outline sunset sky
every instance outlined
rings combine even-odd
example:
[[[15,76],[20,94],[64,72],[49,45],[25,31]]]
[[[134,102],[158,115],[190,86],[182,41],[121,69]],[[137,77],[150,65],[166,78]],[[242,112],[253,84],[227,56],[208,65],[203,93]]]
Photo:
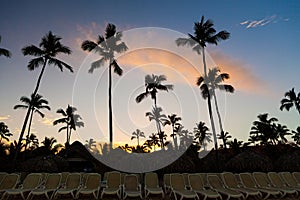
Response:
[[[145,117],[145,113],[151,110],[153,102],[149,98],[138,104],[134,100],[137,95],[143,91],[144,78],[146,74],[165,74],[169,80],[165,82],[174,85],[174,90],[168,93],[160,92],[158,96],[158,103],[163,109],[165,114],[175,113],[182,116],[184,126],[191,131],[198,121],[205,121],[209,128],[206,105],[195,85],[196,78],[203,74],[202,55],[198,55],[187,47],[177,47],[174,40],[179,37],[186,37],[187,33],[193,33],[194,22],[199,21],[202,15],[213,20],[217,31],[226,30],[231,34],[230,39],[220,42],[218,46],[209,46],[207,50],[209,67],[218,66],[222,71],[230,74],[229,82],[236,89],[234,94],[217,93],[225,129],[235,138],[246,141],[253,121],[262,113],[269,113],[270,116],[278,118],[280,123],[294,131],[299,125],[300,117],[294,108],[288,112],[279,110],[280,102],[285,92],[294,87],[296,91],[300,91],[300,67],[299,63],[300,25],[300,1],[284,1],[190,1],[186,2],[182,1],[58,1],[18,1],[1,1],[0,16],[0,34],[2,38],[0,47],[8,49],[12,52],[12,58],[0,57],[0,93],[1,97],[0,112],[0,120],[6,123],[13,134],[12,139],[17,139],[25,116],[25,110],[13,110],[13,106],[20,103],[20,96],[30,96],[35,86],[41,67],[31,72],[27,68],[28,61],[33,57],[23,57],[21,50],[24,46],[32,44],[38,45],[42,37],[50,30],[62,38],[61,42],[71,48],[73,54],[59,57],[74,68],[74,74],[66,70],[62,73],[56,67],[48,66],[44,75],[39,93],[50,102],[51,111],[43,111],[47,115],[43,119],[35,114],[32,130],[42,142],[45,136],[57,138],[59,142],[64,143],[66,137],[64,132],[58,133],[59,126],[53,126],[52,121],[62,116],[56,113],[57,108],[66,108],[68,104],[76,106],[86,126],[77,130],[72,136],[71,141],[78,140],[84,142],[90,138],[100,141],[108,141],[107,102],[107,65],[95,70],[93,74],[88,73],[90,63],[98,58],[81,50],[81,44],[85,39],[94,40],[98,34],[103,34],[107,23],[114,23],[119,31],[123,31],[123,39],[129,49],[123,54],[117,55],[117,59],[124,72],[123,77],[113,76],[115,142],[130,143],[130,134],[138,128],[145,132],[146,137],[155,131],[155,124]],[[170,129],[166,128],[166,134],[171,134]]]

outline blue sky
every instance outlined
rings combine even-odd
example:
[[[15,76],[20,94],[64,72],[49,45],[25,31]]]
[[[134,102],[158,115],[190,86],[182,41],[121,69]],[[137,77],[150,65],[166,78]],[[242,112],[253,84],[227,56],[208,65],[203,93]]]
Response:
[[[193,23],[200,20],[202,15],[213,20],[217,30],[228,30],[231,34],[230,39],[222,42],[217,46],[210,46],[207,50],[214,64],[219,66],[222,71],[230,73],[231,77],[229,81],[236,89],[235,94],[228,94],[218,93],[225,129],[238,139],[247,140],[251,125],[258,114],[267,112],[278,118],[280,123],[285,124],[291,129],[295,129],[299,124],[299,114],[293,109],[289,112],[279,110],[280,101],[284,93],[293,87],[300,91],[299,64],[300,5],[299,1],[192,1],[186,2],[176,1],[53,1],[1,1],[0,16],[0,34],[2,38],[1,46],[10,50],[14,56],[9,59],[0,56],[0,65],[1,69],[0,78],[1,82],[0,89],[1,98],[0,111],[0,121],[4,121],[8,125],[16,140],[26,111],[11,109],[14,105],[19,103],[19,98],[24,95],[29,96],[33,90],[40,70],[28,71],[26,67],[30,57],[24,57],[21,52],[21,48],[30,44],[38,44],[41,38],[50,30],[61,37],[64,44],[71,47],[73,55],[60,57],[74,67],[76,73],[72,74],[65,70],[63,74],[53,66],[48,67],[39,92],[49,101],[52,111],[45,111],[46,117],[41,120],[38,115],[34,117],[33,131],[41,141],[46,136],[53,136],[63,143],[65,139],[64,133],[57,134],[58,127],[51,126],[52,121],[60,116],[54,112],[59,108],[66,108],[67,104],[72,104],[78,108],[78,113],[82,115],[87,127],[79,129],[72,137],[72,141],[78,139],[84,141],[92,136],[100,140],[107,140],[106,98],[107,90],[105,79],[105,67],[92,74],[87,74],[88,63],[84,62],[88,55],[80,49],[80,45],[83,40],[95,38],[98,34],[102,34],[105,27],[108,22],[116,24],[119,30],[129,33],[133,28],[154,27],[166,29],[164,34],[174,33],[174,35],[193,33]],[[123,132],[119,138],[121,142],[130,142],[130,134],[137,128],[141,128],[147,132],[155,131],[155,126],[144,117],[144,113],[151,108],[152,103],[149,98],[139,105],[135,105],[126,98],[125,90],[141,90],[144,75],[152,71],[160,73],[158,65],[145,65],[148,58],[144,60],[136,56],[129,62],[125,55],[121,59],[124,65],[125,77],[114,77],[115,88],[121,95],[115,97],[121,101],[115,103],[115,120],[119,127],[117,131]],[[180,113],[182,109],[189,110],[185,115],[185,126],[191,130],[193,125],[201,120],[207,122],[207,113],[204,101],[199,97],[194,97],[195,104],[189,99],[185,100],[177,97],[187,84],[192,90],[190,95],[199,94],[198,89],[190,84],[202,73],[201,56],[192,55],[199,60],[198,66],[200,70],[198,74],[190,74],[188,83],[177,82],[175,77],[183,71],[171,63],[154,52],[153,57],[155,61],[164,65],[171,64],[161,72],[168,72],[167,76],[173,76],[168,82],[173,83],[177,89],[168,94],[159,94],[161,105],[169,112]],[[78,79],[78,74],[93,80],[97,82],[94,105],[89,107],[87,102],[74,99],[74,88]],[[145,41],[129,41],[130,46],[138,45],[143,46]],[[169,41],[162,36],[155,42],[167,45]],[[198,114],[191,114],[197,102],[200,110]],[[87,109],[93,109],[96,114],[88,116]],[[126,127],[122,120],[129,119],[131,125]],[[80,88],[79,95],[85,90],[90,88]],[[138,75],[135,80],[128,78],[134,75]],[[135,69],[135,65],[142,65],[141,69]],[[103,78],[99,79],[100,73],[104,73]],[[120,90],[119,86],[127,86]],[[169,101],[174,103],[168,107]]]

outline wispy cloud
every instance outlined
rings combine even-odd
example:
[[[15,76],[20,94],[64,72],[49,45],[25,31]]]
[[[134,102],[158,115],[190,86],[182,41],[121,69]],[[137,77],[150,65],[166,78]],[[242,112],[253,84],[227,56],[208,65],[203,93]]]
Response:
[[[273,16],[269,16],[262,19],[252,20],[247,20],[240,22],[240,25],[245,26],[246,26],[246,29],[260,27],[265,26],[271,23],[277,23],[279,21],[289,21],[289,19],[287,18],[283,18],[276,15],[271,15]]]
[[[8,120],[10,117],[10,115],[5,115],[7,116],[0,116],[0,120]]]

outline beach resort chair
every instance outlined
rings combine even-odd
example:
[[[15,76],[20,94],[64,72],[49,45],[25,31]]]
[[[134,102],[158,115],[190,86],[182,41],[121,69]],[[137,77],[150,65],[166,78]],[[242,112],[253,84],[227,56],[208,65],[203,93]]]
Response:
[[[33,190],[37,188],[40,184],[41,183],[41,179],[42,175],[39,173],[31,173],[27,175],[23,181],[23,183],[18,187],[20,188],[10,189],[9,189],[5,191],[2,197],[2,199],[4,199],[5,195],[7,200],[10,196],[14,196],[19,195],[25,200],[27,196],[26,197],[26,193],[28,193]]]
[[[240,185],[237,180],[234,174],[230,172],[223,172],[225,173],[221,173],[221,177],[225,186],[230,189],[235,190],[239,192],[243,193],[244,197],[247,199],[248,197],[261,198],[262,196],[262,195],[258,190],[253,188],[247,188],[242,186],[244,185]]]
[[[0,183],[0,200],[2,196],[5,191],[9,189],[14,189],[17,185],[19,181],[19,175],[17,174],[7,174],[7,175],[3,177],[2,181]]]
[[[211,187],[212,188],[216,190],[216,191],[222,195],[223,195],[228,198],[226,199],[229,200],[230,198],[243,199],[244,199],[244,197],[242,193],[238,191],[227,188],[223,185],[222,180],[216,175],[208,175],[208,182]]]
[[[77,191],[76,198],[79,198],[80,194],[87,195],[93,195],[95,199],[98,199],[99,194],[101,185],[101,175],[97,173],[91,173],[86,175],[86,178],[83,184],[83,187],[82,187]]]
[[[171,194],[174,194],[175,200],[177,200],[177,195],[179,195],[181,200],[184,198],[195,199],[199,199],[197,193],[191,190],[187,190],[185,186],[184,178],[182,174],[171,174],[170,180],[171,188],[172,191]]]
[[[54,197],[55,198],[57,198],[58,195],[70,195],[74,198],[75,198],[76,192],[80,187],[81,179],[80,173],[70,173],[67,177],[65,184],[55,192]]]
[[[300,186],[297,182],[293,175],[289,172],[280,172],[279,174],[284,182],[285,182],[287,186],[290,186],[288,187],[294,189],[298,191],[299,194],[300,190]]]
[[[32,190],[29,194],[27,198],[29,200],[36,196],[45,195],[48,200],[52,199],[55,192],[60,186],[61,178],[61,174],[57,173],[52,173],[54,174],[48,174],[48,175],[43,185],[41,185],[36,189]]]
[[[253,172],[252,175],[258,187],[260,188],[276,191],[280,194],[276,195],[278,196],[272,195],[276,197],[280,197],[280,198],[285,196],[285,193],[281,191],[277,188],[273,186],[272,185],[268,177],[267,178],[267,174],[262,172]]]
[[[61,172],[61,185],[64,186],[66,182],[68,175],[69,177],[70,172]]]
[[[171,192],[171,188],[170,179],[171,175],[169,174],[164,174],[163,179],[163,184],[164,190],[166,194],[170,192]]]
[[[8,173],[4,172],[0,172],[0,183],[3,179]]]
[[[287,195],[297,196],[298,194],[297,190],[290,188],[289,188],[281,178],[279,174],[275,172],[268,172],[267,175],[270,180],[270,181],[272,185],[283,193]]]
[[[140,185],[138,180],[139,180],[137,175],[133,174],[128,174],[130,175],[125,175],[124,179],[123,192],[123,199],[126,199],[128,197],[135,197],[133,198],[140,197],[138,198],[142,199],[142,194],[141,185]]]
[[[150,172],[145,174],[145,187],[144,185],[145,198],[152,194],[155,195],[162,195],[162,198],[164,198],[164,193],[162,187],[159,186],[159,183],[157,174],[152,172]]]
[[[204,184],[204,187],[209,187],[209,185],[207,179],[207,173],[195,173],[200,176],[201,176],[202,180]]]
[[[106,186],[103,190],[101,194],[101,199],[102,199],[104,195],[117,195],[120,200],[121,198],[121,173],[116,171],[112,172],[110,172],[108,173]]]
[[[192,190],[197,193],[199,197],[202,196],[203,198],[203,200],[205,200],[208,198],[218,199],[222,200],[222,196],[217,192],[209,188],[205,189],[205,186],[203,181],[200,175],[198,174],[189,174],[188,179],[191,190]]]
[[[292,174],[299,185],[300,185],[300,172],[293,172]]]

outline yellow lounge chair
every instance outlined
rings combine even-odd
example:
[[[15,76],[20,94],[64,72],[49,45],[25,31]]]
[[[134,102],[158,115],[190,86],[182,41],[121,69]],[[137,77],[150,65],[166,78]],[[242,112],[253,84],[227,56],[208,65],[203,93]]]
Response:
[[[222,196],[217,192],[209,188],[205,189],[205,186],[203,181],[200,175],[196,174],[189,174],[188,178],[189,184],[192,190],[198,194],[198,196],[200,195],[204,197],[204,199],[202,200],[206,200],[208,198],[218,199],[222,200]]]
[[[107,176],[107,181],[106,186],[103,190],[101,194],[101,199],[102,199],[104,195],[117,195],[120,200],[121,198],[121,173],[116,171],[112,172],[109,172]]]
[[[54,197],[56,199],[58,195],[71,195],[74,199],[77,191],[80,187],[81,180],[81,176],[80,173],[70,173],[67,177],[65,185],[64,185],[55,192]]]
[[[274,197],[278,197],[283,198],[281,197],[285,196],[285,193],[281,192],[283,191],[278,190],[278,188],[273,187],[269,179],[268,178],[266,173],[260,172],[253,172],[252,175],[256,183],[259,188],[266,189],[274,191],[278,193],[278,195],[273,195]]]
[[[101,175],[97,173],[91,173],[86,175],[86,179],[82,188],[79,189],[76,195],[76,198],[79,198],[80,194],[87,195],[93,194],[91,195],[93,195],[95,199],[98,199],[100,189],[101,185]]]
[[[275,172],[270,172],[266,174],[268,175],[266,176],[268,176],[270,180],[272,185],[276,188],[281,191],[287,195],[292,195],[294,197],[298,195],[298,194],[297,190],[293,189],[288,187],[281,178],[279,174]]]
[[[129,174],[131,175],[125,175],[124,179],[123,192],[123,199],[126,199],[128,197],[135,197],[133,198],[140,197],[138,198],[142,199],[142,195],[141,186],[139,183],[138,178],[138,176],[134,174]]]
[[[154,195],[162,195],[162,198],[164,198],[164,193],[162,188],[160,187],[159,186],[158,177],[156,173],[150,173],[150,172],[145,174],[145,188],[144,186],[145,197],[146,199],[149,195],[153,194]]]
[[[300,186],[297,182],[293,175],[289,172],[280,172],[279,174],[283,180],[289,188],[292,188],[298,191],[299,193],[300,191]]]
[[[187,190],[185,186],[184,178],[182,174],[171,174],[170,181],[172,193],[170,194],[174,194],[175,198],[175,200],[177,200],[177,195],[179,195],[181,200],[184,198],[188,198],[199,199],[197,193],[191,190]]]

